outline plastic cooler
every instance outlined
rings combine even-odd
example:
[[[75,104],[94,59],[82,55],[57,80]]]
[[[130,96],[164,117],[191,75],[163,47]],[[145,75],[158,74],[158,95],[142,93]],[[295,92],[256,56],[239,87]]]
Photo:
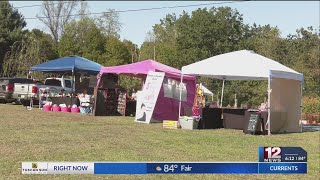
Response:
[[[181,127],[181,129],[187,129],[189,130],[198,129],[199,118],[197,117],[191,117],[183,116],[185,117],[180,117],[179,122],[179,123]]]
[[[87,114],[91,113],[91,108],[89,107],[80,107],[80,113],[83,114]]]

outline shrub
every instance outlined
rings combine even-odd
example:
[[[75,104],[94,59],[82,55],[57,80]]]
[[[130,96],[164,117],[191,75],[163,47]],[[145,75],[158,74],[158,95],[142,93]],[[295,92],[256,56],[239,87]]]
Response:
[[[305,96],[304,98],[303,96],[303,113],[308,114],[319,114],[320,112],[320,97],[309,97]]]

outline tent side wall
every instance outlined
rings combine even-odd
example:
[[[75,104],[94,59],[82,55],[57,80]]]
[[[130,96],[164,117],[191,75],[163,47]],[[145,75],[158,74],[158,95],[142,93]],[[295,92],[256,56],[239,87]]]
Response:
[[[156,105],[154,110],[153,119],[160,121],[167,120],[172,120],[177,121],[179,118],[179,111],[178,113],[179,107],[179,99],[168,98],[164,96],[164,92],[163,83],[162,85]],[[181,104],[181,114],[185,114],[192,111],[193,102],[195,95],[195,93],[196,81],[191,79],[183,79],[183,83],[186,83],[187,93],[187,101],[182,101]],[[175,78],[171,77],[167,77],[175,80],[180,83],[180,78],[175,77]]]
[[[152,120],[162,121],[165,120],[173,120],[177,121],[179,117],[178,113],[179,107],[179,99],[168,98],[164,96],[164,91],[163,84],[162,84],[156,104],[154,110]],[[195,95],[196,80],[195,77],[188,76],[187,75],[183,81],[185,84],[186,82],[187,94],[187,100],[186,102],[182,101],[182,103],[181,114],[185,114],[186,111],[191,112],[192,110],[193,102]],[[101,70],[97,77],[98,78],[97,83],[97,87],[101,86],[104,78],[106,78],[107,74],[107,72],[101,72]],[[165,78],[168,78],[176,80],[178,82],[180,82],[180,75],[177,74],[165,73]],[[135,77],[144,78],[148,75],[144,74],[120,74],[122,75]],[[156,71],[159,72],[161,71]]]
[[[270,109],[271,131],[273,133],[299,132],[300,132],[299,122],[301,118],[301,82],[296,80],[292,80],[279,78],[271,78],[271,90],[272,88],[270,103]]]

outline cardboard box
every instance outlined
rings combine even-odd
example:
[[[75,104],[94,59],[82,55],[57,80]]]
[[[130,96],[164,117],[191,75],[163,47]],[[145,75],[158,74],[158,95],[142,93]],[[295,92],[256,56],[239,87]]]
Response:
[[[177,121],[168,120],[164,120],[163,123],[163,128],[170,129],[176,129],[180,128],[179,122]]]

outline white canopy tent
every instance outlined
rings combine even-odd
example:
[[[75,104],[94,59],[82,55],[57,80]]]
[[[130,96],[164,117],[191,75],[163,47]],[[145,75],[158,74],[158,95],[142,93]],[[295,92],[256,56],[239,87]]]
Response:
[[[213,93],[204,86],[201,84],[200,88],[203,92],[204,96],[205,95],[213,96]]]
[[[302,88],[303,75],[273,60],[247,50],[241,50],[219,55],[182,67],[182,74],[194,75],[214,78],[223,80],[223,87],[225,80],[268,80],[268,115],[267,128],[269,136],[273,132],[297,132],[301,131],[301,127],[299,127],[299,122],[301,118]],[[271,120],[273,124],[271,127]]]
[[[202,89],[203,95],[211,96],[213,101],[213,93],[208,89],[201,83],[199,84],[200,86],[201,91]]]

